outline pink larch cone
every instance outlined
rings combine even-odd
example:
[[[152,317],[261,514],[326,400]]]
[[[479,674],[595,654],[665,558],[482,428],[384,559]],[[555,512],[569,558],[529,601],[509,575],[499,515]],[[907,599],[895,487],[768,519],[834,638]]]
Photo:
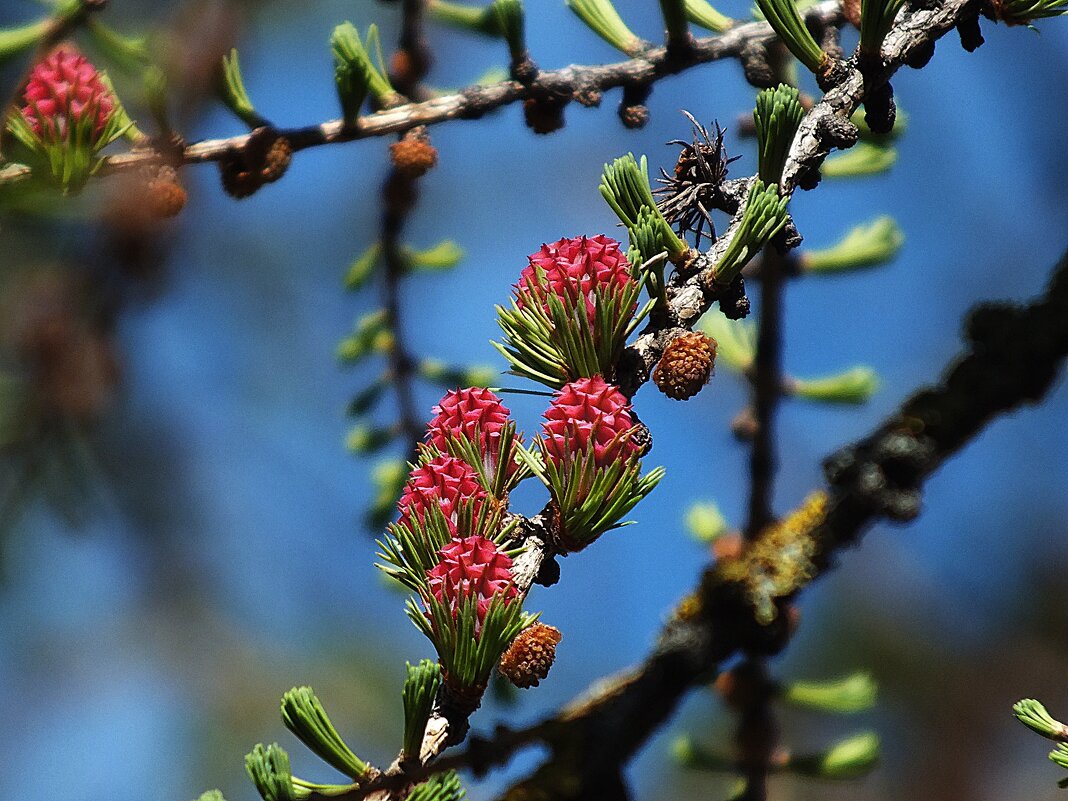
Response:
[[[91,142],[98,142],[115,108],[115,100],[94,66],[83,56],[72,50],[60,47],[34,66],[25,89],[23,113],[36,134],[45,140],[63,140],[70,128],[87,120],[91,122]]]
[[[506,600],[512,600],[518,592],[512,581],[512,559],[498,548],[494,542],[481,536],[473,536],[465,538],[453,538],[451,542],[438,552],[442,562],[428,571],[431,594],[439,601],[448,605],[455,615],[463,600],[473,597],[477,599],[477,612],[479,626],[484,619],[493,595],[500,595]]]
[[[432,408],[435,416],[427,425],[427,441],[443,452],[447,451],[447,437],[464,436],[479,447],[488,475],[493,476],[502,456],[500,452],[502,432],[509,422],[509,411],[494,392],[484,388],[468,388],[448,391],[438,404]],[[512,458],[509,475],[519,468]],[[504,456],[511,459],[511,453]]]
[[[579,301],[583,301],[590,324],[594,323],[596,303],[595,289],[604,289],[611,293],[620,292],[633,282],[630,264],[617,241],[602,235],[591,237],[566,238],[543,246],[538,252],[529,256],[529,264],[523,271],[516,287],[518,303],[523,308],[523,291],[529,291],[544,304],[547,291],[562,299],[568,299],[580,307]],[[547,287],[540,284],[537,273],[538,268],[544,271]],[[620,311],[628,315],[634,312],[634,307]]]
[[[473,511],[477,513],[486,496],[475,469],[462,460],[443,454],[413,470],[405,486],[398,505],[400,513],[399,522],[412,527],[424,520],[428,511],[435,507],[440,508],[454,532],[461,505],[466,502],[473,504]]]
[[[577,380],[562,387],[556,394],[550,406],[544,415],[543,438],[548,458],[560,465],[585,452],[592,442],[595,465],[601,467],[607,466],[619,459],[626,459],[639,451],[639,446],[627,433],[635,424],[630,414],[630,404],[618,388],[608,383],[600,376]]]

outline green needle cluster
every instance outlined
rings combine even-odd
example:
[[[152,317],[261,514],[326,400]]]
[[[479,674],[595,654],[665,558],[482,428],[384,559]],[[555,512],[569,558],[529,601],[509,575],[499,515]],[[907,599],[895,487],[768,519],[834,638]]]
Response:
[[[367,776],[368,765],[353,753],[337,731],[311,687],[304,686],[291,689],[283,695],[281,702],[282,719],[287,728],[313,752],[330,765],[354,780],[359,780]]]
[[[864,141],[861,141],[847,151],[835,154],[825,160],[820,173],[825,177],[858,177],[874,175],[888,171],[897,160],[897,152],[895,148]]]
[[[793,0],[757,0],[758,7],[776,33],[795,57],[800,61],[814,74],[819,74],[828,58],[817,43],[805,24]]]
[[[1068,14],[1068,0],[1002,0],[992,3],[994,16],[1008,25],[1025,25],[1033,28],[1032,22],[1037,19],[1051,18]]]
[[[480,625],[478,610],[479,598],[473,595],[465,597],[456,604],[455,613],[451,605],[428,594],[423,596],[424,608],[412,598],[408,598],[406,611],[410,619],[435,645],[443,671],[448,674],[451,691],[482,691],[503,653],[519,633],[536,621],[538,615],[525,613],[520,599],[508,601],[500,594],[493,596]]]
[[[621,18],[610,0],[566,0],[568,6],[587,26],[608,43],[625,54],[632,56],[640,54],[648,45],[628,28]]]
[[[705,0],[685,0],[686,14],[690,21],[699,26],[714,32],[724,32],[734,25],[735,21],[720,12]]]
[[[823,752],[815,754],[790,757],[786,770],[805,776],[824,779],[841,780],[855,779],[867,774],[878,764],[880,753],[880,739],[875,732],[862,732],[843,739]]]
[[[661,247],[674,261],[688,252],[688,246],[677,236],[659,210],[651,192],[648,176],[647,159],[643,155],[639,163],[631,152],[605,165],[600,186],[601,194],[631,235],[633,245],[637,245],[636,238],[640,238],[647,247],[658,238]],[[642,251],[644,261],[657,254]],[[655,231],[646,230],[651,226]]]
[[[1068,769],[1068,726],[1050,715],[1042,703],[1034,699],[1024,699],[1013,705],[1013,712],[1017,719],[1033,731],[1040,735],[1057,743],[1056,747],[1048,754],[1049,759],[1062,768]],[[1062,788],[1068,787],[1068,777],[1058,780],[1058,786]]]
[[[62,29],[83,12],[83,0],[63,0],[56,4],[52,15],[23,25],[0,29],[0,65],[40,44],[56,28]]]
[[[879,385],[878,376],[872,368],[865,366],[856,366],[835,375],[811,379],[795,379],[792,384],[792,394],[797,397],[826,403],[847,404],[865,404],[877,390]]]
[[[432,18],[440,22],[487,36],[503,38],[507,42],[513,61],[524,57],[526,53],[524,9],[522,0],[497,0],[486,6],[474,6],[442,0],[430,0],[427,6],[427,11]]]
[[[350,126],[355,123],[366,99],[370,96],[381,105],[388,103],[396,94],[388,79],[377,28],[374,24],[369,27],[366,37],[362,39],[356,28],[348,21],[335,28],[330,40],[335,66],[335,81],[345,123]],[[375,55],[375,61],[371,56],[372,51]]]
[[[829,248],[806,251],[802,256],[802,266],[806,273],[821,274],[878,266],[892,259],[904,244],[904,234],[894,219],[886,214],[871,221],[852,227],[839,242]]]
[[[426,781],[413,789],[407,797],[408,801],[462,801],[466,798],[466,794],[455,771],[449,771],[442,773],[436,774]]]
[[[780,182],[787,155],[805,112],[800,102],[798,89],[782,83],[774,89],[765,89],[758,94],[754,117],[759,149],[759,178],[768,184],[776,184]]]
[[[859,672],[840,679],[827,681],[795,681],[785,686],[782,691],[782,697],[787,702],[811,709],[840,714],[850,714],[864,711],[873,707],[876,703],[878,691],[877,684],[869,673]]]
[[[767,185],[759,178],[754,180],[750,188],[744,213],[724,252],[715,265],[714,274],[717,283],[728,284],[737,276],[748,261],[776,234],[784,228],[788,220],[787,205],[789,201],[789,195],[780,196],[777,185]]]
[[[222,74],[221,93],[222,99],[227,108],[252,129],[262,125],[262,119],[256,110],[246,90],[241,72],[238,53],[237,49],[231,49],[230,53],[222,57]]]
[[[407,760],[418,760],[423,735],[441,684],[441,674],[439,664],[430,660],[424,659],[414,666],[406,662],[407,675],[402,692],[405,725],[404,733],[403,757]]]
[[[1060,741],[1068,741],[1068,727],[1050,715],[1042,703],[1033,699],[1025,699],[1016,703],[1013,707],[1013,712],[1017,719],[1033,731],[1048,739]]]
[[[264,801],[297,801],[297,794],[294,788],[288,753],[276,743],[267,746],[258,743],[245,758],[246,771]]]

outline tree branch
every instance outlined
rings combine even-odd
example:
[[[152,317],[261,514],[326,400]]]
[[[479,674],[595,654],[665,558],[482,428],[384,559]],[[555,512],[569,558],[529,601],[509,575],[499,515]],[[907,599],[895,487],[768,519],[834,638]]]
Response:
[[[739,57],[745,50],[771,42],[775,34],[764,21],[741,24],[721,35],[695,40],[691,49],[669,54],[666,47],[653,47],[638,57],[607,65],[573,65],[559,70],[541,72],[527,85],[511,79],[486,87],[476,86],[421,102],[408,103],[361,117],[354,126],[345,126],[341,120],[332,120],[315,125],[279,131],[289,140],[294,152],[313,147],[406,132],[419,126],[429,126],[456,119],[476,119],[493,110],[536,96],[568,97],[586,105],[598,105],[602,91],[630,85],[647,85],[699,65],[727,58]],[[226,138],[205,140],[187,145],[179,155],[181,163],[190,164],[218,161],[248,145],[249,134]],[[161,160],[161,156],[153,150],[139,150],[107,157],[101,171],[105,173],[128,170]],[[838,24],[842,17],[837,0],[824,0],[807,12],[807,17],[821,24]]]
[[[848,72],[844,81],[826,93],[822,99],[803,120],[790,151],[783,172],[782,187],[791,192],[811,170],[817,169],[838,141],[842,126],[858,108],[867,91],[885,84],[904,65],[922,66],[933,52],[934,43],[975,10],[976,0],[948,0],[943,4],[931,9],[922,8],[902,14],[886,36],[882,47],[883,63],[872,68],[861,69],[855,56],[848,63]]]

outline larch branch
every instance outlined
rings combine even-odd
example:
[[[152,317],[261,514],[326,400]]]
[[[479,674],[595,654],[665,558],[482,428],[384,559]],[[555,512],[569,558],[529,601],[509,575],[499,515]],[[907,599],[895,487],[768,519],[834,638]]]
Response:
[[[647,85],[702,64],[739,56],[748,48],[771,42],[776,37],[767,22],[753,22],[739,25],[720,35],[695,40],[691,48],[669,53],[666,47],[651,48],[638,57],[607,65],[573,65],[556,71],[542,71],[528,84],[509,79],[489,86],[473,86],[456,93],[401,105],[360,117],[355,125],[347,126],[339,119],[278,132],[289,140],[294,151],[325,145],[403,133],[419,126],[430,126],[457,119],[476,119],[501,107],[537,96],[569,97],[586,104],[596,104],[603,91],[630,85]],[[249,134],[206,140],[186,145],[179,155],[184,165],[218,161],[249,143]],[[104,173],[133,169],[160,160],[160,155],[150,148],[107,157],[102,169]],[[822,24],[837,24],[841,19],[840,4],[834,0],[824,0],[806,12],[808,17]]]

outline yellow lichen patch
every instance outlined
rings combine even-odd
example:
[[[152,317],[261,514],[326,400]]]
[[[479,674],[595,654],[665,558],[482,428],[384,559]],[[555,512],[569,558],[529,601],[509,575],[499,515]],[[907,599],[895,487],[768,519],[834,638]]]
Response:
[[[748,600],[754,608],[756,619],[763,625],[771,624],[776,615],[775,601],[794,592],[812,578],[814,570],[812,559],[816,545],[812,532],[825,520],[829,496],[822,490],[809,495],[798,508],[780,520],[766,527],[748,547],[742,558],[722,563],[718,571],[722,580],[744,584]]]
[[[685,622],[689,622],[698,618],[702,610],[702,604],[700,596],[694,592],[682,598],[672,613],[672,619]]]

